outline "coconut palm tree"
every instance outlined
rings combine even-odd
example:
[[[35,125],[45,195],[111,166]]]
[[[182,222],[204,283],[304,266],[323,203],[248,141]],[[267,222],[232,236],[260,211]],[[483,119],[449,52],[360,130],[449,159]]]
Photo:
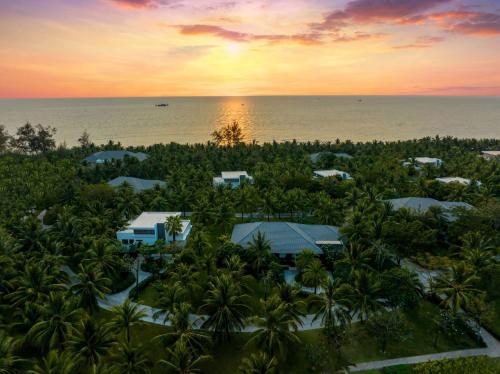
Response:
[[[103,272],[106,277],[113,277],[120,273],[125,267],[123,260],[117,255],[118,249],[114,243],[106,239],[99,238],[92,240],[89,250],[86,253],[82,264],[88,264],[94,267],[98,267]]]
[[[131,346],[129,343],[120,343],[117,348],[116,352],[113,356],[113,363],[116,374],[149,374],[153,366],[151,360],[146,355],[142,346],[136,347]]]
[[[101,270],[80,264],[77,276],[77,283],[72,286],[71,289],[76,295],[80,297],[80,306],[91,313],[98,311],[98,298],[104,298],[105,293],[109,293],[111,291],[108,287],[110,280],[104,276]]]
[[[491,264],[494,260],[494,256],[493,252],[489,251],[482,250],[478,248],[466,248],[461,250],[461,256],[467,264],[473,267],[476,272]]]
[[[76,355],[78,359],[90,369],[93,374],[97,371],[97,366],[101,360],[108,352],[114,342],[110,328],[104,325],[101,325],[89,318],[84,318],[77,327],[74,334],[69,341],[69,348]]]
[[[214,332],[217,338],[224,340],[229,339],[232,332],[241,330],[244,326],[245,319],[250,313],[251,309],[246,303],[247,295],[243,294],[235,284],[230,275],[226,274],[221,274],[217,276],[209,284],[207,295],[205,302],[200,309],[209,315],[202,326]]]
[[[271,260],[271,247],[270,242],[266,239],[264,234],[259,231],[252,239],[249,244],[248,249],[249,254],[252,256],[252,267],[255,273],[259,276],[263,273],[263,269],[264,270]]]
[[[158,301],[158,311],[153,314],[153,318],[157,319],[163,316],[163,322],[164,324],[168,322],[170,317],[174,312],[175,306],[186,299],[186,291],[181,282],[177,281],[172,283],[167,284],[161,287],[160,292],[160,297]]]
[[[165,226],[167,230],[167,231],[172,237],[174,244],[176,241],[176,236],[181,233],[182,233],[182,224],[181,217],[177,216],[170,216],[166,218]]]
[[[241,220],[243,221],[245,213],[251,213],[250,210],[254,209],[255,203],[255,192],[252,188],[245,184],[243,184],[236,192],[235,204],[236,208],[240,210],[241,214]]]
[[[324,292],[320,295],[312,299],[310,303],[310,306],[317,308],[313,321],[321,319],[322,326],[326,328],[333,327],[340,324],[342,326],[350,323],[351,317],[349,311],[349,300],[346,296],[346,284],[342,284],[338,279],[334,281],[330,277],[324,285]]]
[[[114,314],[110,325],[114,330],[119,331],[124,333],[125,340],[127,344],[130,344],[131,339],[131,335],[130,330],[133,326],[139,325],[143,323],[142,318],[146,317],[145,311],[137,304],[132,303],[130,299],[126,299],[123,304],[115,306],[111,310]]]
[[[71,374],[75,372],[75,366],[76,364],[73,357],[67,352],[62,352],[55,350],[50,350],[46,357],[41,358],[38,362],[34,364],[33,368],[27,371],[28,374]]]
[[[259,347],[263,347],[267,353],[274,357],[285,360],[289,349],[295,344],[300,343],[300,339],[295,333],[298,327],[297,323],[294,318],[288,314],[286,307],[275,295],[262,303],[264,312],[262,317],[257,317],[253,318],[253,322],[257,325],[257,330],[252,335],[247,344],[255,343]]]
[[[22,373],[26,363],[26,361],[20,357],[16,355],[16,343],[13,338],[7,336],[5,332],[0,331],[0,373],[5,374],[18,374]]]
[[[367,270],[371,269],[370,264],[372,257],[372,251],[368,249],[363,248],[360,244],[355,242],[351,242],[344,250],[342,253],[342,258],[336,263],[340,265],[345,263],[349,268],[349,277],[352,278],[357,271],[363,270]]]
[[[346,296],[348,298],[351,309],[360,319],[362,323],[368,319],[371,314],[383,307],[383,304],[381,300],[381,283],[376,274],[365,270],[361,270],[354,273],[353,284],[349,284],[346,288]]]
[[[241,364],[238,369],[240,374],[273,374],[277,373],[278,369],[278,363],[276,358],[270,356],[264,352],[260,352],[256,353],[252,353],[249,357],[243,359]]]
[[[317,292],[317,288],[327,279],[328,275],[320,260],[316,259],[310,262],[304,270],[302,276],[302,280],[303,284],[309,287],[314,287],[314,294],[318,293]]]
[[[294,319],[297,325],[302,325],[302,318],[305,314],[304,311],[306,306],[304,301],[300,300],[299,295],[301,291],[299,287],[284,283],[278,285],[276,290],[276,294],[279,298],[281,302],[284,306],[289,316]]]
[[[192,374],[201,372],[198,367],[201,363],[211,358],[209,355],[196,355],[190,350],[181,343],[175,345],[173,349],[167,348],[168,359],[163,359],[159,361],[159,364],[167,367],[168,372],[182,374]]]
[[[55,349],[61,351],[65,343],[71,334],[74,326],[81,316],[81,310],[76,306],[77,304],[74,298],[62,292],[55,293],[51,291],[47,300],[41,306],[41,312],[42,316],[40,321],[33,325],[27,334],[28,340],[33,341],[36,345],[44,350],[49,349]]]
[[[474,302],[476,298],[481,292],[474,286],[478,279],[476,275],[468,271],[464,263],[460,262],[452,267],[450,271],[442,274],[436,278],[434,286],[435,293],[438,295],[442,295],[442,305],[443,305],[454,313],[458,312],[462,308],[466,308]]]
[[[156,338],[160,339],[168,344],[176,344],[180,343],[194,353],[199,353],[205,351],[207,347],[211,345],[211,340],[209,336],[201,330],[195,328],[199,321],[198,319],[194,320],[191,319],[191,304],[183,302],[175,305],[174,310],[170,318],[171,324],[173,331],[157,336]]]

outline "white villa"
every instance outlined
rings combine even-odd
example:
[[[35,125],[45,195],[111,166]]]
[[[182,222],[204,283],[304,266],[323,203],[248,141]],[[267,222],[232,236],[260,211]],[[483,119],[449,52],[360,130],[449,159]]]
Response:
[[[181,212],[144,212],[139,216],[129,222],[125,229],[117,232],[117,239],[125,246],[129,246],[133,244],[140,245],[140,244],[149,245],[154,245],[156,241],[162,239],[168,242],[173,242],[173,236],[168,232],[164,224],[169,216],[181,216]],[[191,231],[192,226],[190,220],[181,220],[182,226],[182,232],[176,235],[176,241],[180,246],[184,245]]]
[[[313,172],[315,177],[318,178],[340,177],[343,180],[352,179],[352,177],[346,172],[333,169],[331,170],[317,170]]]
[[[231,188],[235,188],[239,187],[242,182],[246,180],[253,183],[253,177],[249,175],[246,171],[222,171],[220,177],[213,177],[213,184],[215,187],[220,186],[230,186]]]
[[[470,185],[472,182],[472,180],[470,179],[459,177],[439,177],[441,178],[436,178],[436,180],[442,183],[448,184],[451,183],[457,183],[465,185]],[[482,185],[481,184],[481,182],[477,181],[474,183],[478,186]]]
[[[443,163],[442,159],[427,157],[417,157],[413,159],[410,159],[402,164],[405,166],[408,166],[412,164],[412,163],[416,164],[417,168],[425,165],[429,165],[435,167],[440,167]]]
[[[482,157],[488,160],[494,159],[500,157],[500,151],[498,150],[489,150],[485,151],[482,151]]]

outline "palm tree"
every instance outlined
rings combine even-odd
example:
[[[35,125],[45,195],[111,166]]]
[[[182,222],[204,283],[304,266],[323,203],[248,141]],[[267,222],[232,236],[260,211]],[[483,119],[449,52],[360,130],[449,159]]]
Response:
[[[257,330],[253,333],[247,344],[256,343],[258,347],[263,347],[269,355],[285,360],[290,347],[297,343],[300,343],[300,340],[294,331],[297,331],[298,326],[296,321],[287,312],[286,307],[275,295],[266,301],[262,301],[264,313],[262,317],[255,317],[253,320],[257,326]]]
[[[267,266],[271,259],[271,247],[270,242],[266,239],[264,234],[259,231],[252,239],[248,246],[248,250],[249,254],[253,257],[252,265],[253,269],[257,275],[262,275],[263,269]]]
[[[35,364],[32,369],[27,371],[28,374],[71,374],[75,372],[75,366],[76,364],[72,356],[66,352],[61,353],[60,351],[55,350],[51,350],[46,357],[44,357]]]
[[[476,272],[484,268],[494,262],[494,257],[493,252],[489,251],[485,251],[478,248],[469,248],[467,249],[462,249],[461,256],[467,264],[473,267]]]
[[[98,298],[103,299],[106,292],[107,293],[111,291],[108,287],[110,280],[104,277],[103,273],[98,269],[93,268],[89,266],[84,266],[80,263],[79,271],[77,275],[78,282],[71,287],[71,289],[76,295],[80,297],[80,306],[82,307],[91,313],[98,311]]]
[[[92,241],[91,245],[85,256],[86,257],[83,261],[84,264],[88,264],[100,268],[106,277],[114,277],[124,269],[125,265],[122,259],[117,256],[118,249],[116,247],[110,240],[98,238]]]
[[[56,349],[60,351],[63,349],[63,346],[72,332],[74,324],[78,321],[81,315],[81,310],[77,308],[73,298],[61,292],[56,293],[52,292],[48,295],[48,300],[42,304],[41,309],[42,316],[41,320],[32,326],[27,335],[29,340],[34,342],[43,349]]]
[[[72,352],[76,354],[79,360],[95,373],[98,364],[101,360],[102,356],[106,355],[111,347],[114,341],[109,327],[101,325],[89,318],[85,318],[79,325],[69,342],[69,346]]]
[[[153,365],[150,359],[146,355],[142,347],[143,346],[135,347],[132,346],[128,343],[120,343],[117,348],[116,354],[114,356],[114,368],[116,368],[116,374],[149,374]]]
[[[111,311],[115,314],[114,315],[110,325],[112,328],[118,331],[123,331],[125,338],[126,343],[129,344],[131,339],[130,328],[143,323],[141,319],[145,317],[146,313],[142,310],[140,306],[131,302],[130,299],[126,299],[122,305],[114,306]]]
[[[235,202],[236,208],[240,210],[241,214],[241,220],[243,221],[245,213],[250,213],[250,211],[255,205],[255,192],[248,186],[244,183],[236,192],[236,198]]]
[[[5,374],[20,374],[25,365],[25,361],[20,357],[16,355],[16,342],[12,338],[8,336],[2,331],[0,331],[0,373]]]
[[[466,308],[472,304],[480,293],[480,290],[476,289],[474,285],[478,280],[477,276],[469,272],[463,262],[461,262],[456,265],[452,266],[451,271],[442,274],[437,278],[434,286],[436,294],[443,296],[442,304],[454,313],[458,312],[462,308]]]
[[[270,356],[264,352],[251,353],[250,357],[243,358],[242,362],[238,369],[240,374],[273,374],[277,373],[278,367],[278,363],[276,358]]]
[[[200,308],[209,315],[202,326],[214,332],[219,339],[224,340],[229,339],[231,332],[241,330],[244,326],[245,318],[249,315],[251,310],[245,302],[247,295],[241,293],[240,289],[234,283],[230,275],[226,274],[221,274],[209,283],[209,288],[205,302]]]
[[[349,306],[349,300],[345,297],[347,285],[341,283],[337,280],[328,279],[328,280],[324,286],[324,292],[320,295],[312,299],[310,305],[317,308],[313,321],[315,321],[321,318],[322,327],[329,328],[339,325],[343,326],[349,323],[351,319],[348,306]]]
[[[186,293],[185,289],[180,281],[177,281],[170,284],[161,287],[160,296],[158,303],[158,311],[153,314],[153,318],[157,319],[161,316],[163,316],[163,322],[164,324],[169,321],[170,316],[173,314],[175,306],[179,303],[185,300]]]
[[[277,287],[276,294],[279,298],[289,316],[294,319],[297,325],[302,325],[302,318],[305,314],[304,315],[305,306],[305,302],[299,299],[300,288],[286,283],[282,283]]]
[[[368,249],[364,249],[359,243],[355,243],[351,242],[342,252],[343,256],[336,264],[344,264],[349,266],[349,277],[352,278],[354,274],[358,271],[363,270],[369,270],[372,256],[372,251]]]
[[[173,241],[175,244],[176,240],[176,236],[181,233],[182,233],[182,224],[181,217],[177,216],[170,216],[166,218],[165,226],[169,234],[172,235]]]
[[[191,350],[188,349],[181,343],[175,345],[173,349],[167,348],[169,359],[165,360],[163,359],[159,361],[159,364],[167,366],[169,372],[181,374],[189,374],[198,373],[201,371],[197,368],[199,364],[211,358],[209,355],[194,355]]]
[[[314,287],[314,294],[318,293],[317,292],[317,288],[327,279],[328,275],[320,260],[315,258],[311,263],[310,262],[304,270],[302,276],[302,280],[303,284],[309,287]]]
[[[352,285],[348,285],[346,289],[348,298],[352,311],[359,316],[360,320],[362,323],[367,320],[372,313],[382,308],[383,305],[381,299],[381,283],[376,274],[366,271],[357,271],[354,276]]]
[[[263,196],[262,203],[261,201],[262,206],[262,210],[264,214],[266,214],[268,223],[270,221],[270,217],[275,211],[276,202],[275,204],[274,194],[271,192],[265,192]]]
[[[296,260],[296,266],[301,272],[313,261],[317,258],[316,254],[310,249],[309,250],[308,248],[303,250],[297,255]]]
[[[169,332],[156,337],[167,343],[171,343],[176,344],[180,343],[188,349],[192,351],[192,353],[199,353],[205,351],[206,349],[211,343],[210,337],[208,336],[200,330],[195,329],[195,327],[200,320],[191,320],[191,314],[190,316],[191,306],[189,303],[182,302],[182,303],[175,305],[174,310],[170,319],[173,332]]]

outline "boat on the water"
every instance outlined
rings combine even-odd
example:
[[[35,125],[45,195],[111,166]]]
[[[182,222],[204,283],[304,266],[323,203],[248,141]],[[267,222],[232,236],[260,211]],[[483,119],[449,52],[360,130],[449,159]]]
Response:
[[[166,103],[162,103],[158,104],[155,104],[156,107],[166,107],[169,105]]]

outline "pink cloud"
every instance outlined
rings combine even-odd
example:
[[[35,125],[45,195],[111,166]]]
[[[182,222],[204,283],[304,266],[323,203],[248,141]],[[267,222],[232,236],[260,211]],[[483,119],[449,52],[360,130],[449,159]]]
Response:
[[[215,25],[196,24],[194,25],[180,25],[176,26],[182,35],[209,35],[237,42],[249,42],[258,40],[272,42],[270,43],[291,42],[308,45],[319,44],[321,43],[321,35],[313,33],[307,34],[261,34],[245,33],[231,30]]]
[[[471,35],[481,35],[485,36],[500,35],[500,14],[484,12],[466,11],[452,11],[433,14],[428,17],[437,22],[439,26],[448,31],[453,32]]]
[[[417,49],[428,48],[432,46],[445,40],[445,39],[441,37],[431,36],[419,36],[413,43],[395,46],[392,48],[397,49]]]

